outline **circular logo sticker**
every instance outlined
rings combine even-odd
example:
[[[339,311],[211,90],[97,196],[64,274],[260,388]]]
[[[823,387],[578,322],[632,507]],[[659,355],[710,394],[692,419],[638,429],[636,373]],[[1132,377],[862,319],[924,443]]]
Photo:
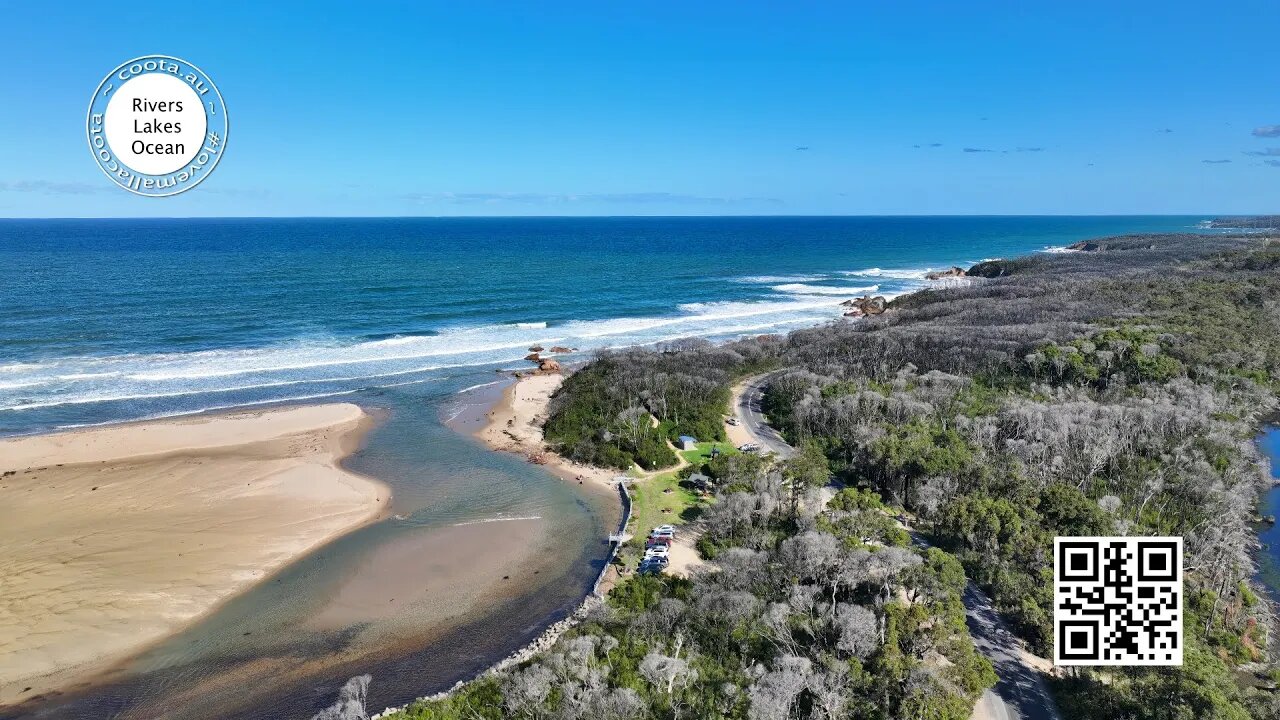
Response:
[[[88,110],[87,137],[93,157],[105,174],[124,189],[139,195],[158,197],[174,195],[195,187],[211,173],[224,152],[229,128],[226,107],[216,86],[203,71],[182,59],[162,55],[149,55],[125,62],[108,74],[95,91]]]

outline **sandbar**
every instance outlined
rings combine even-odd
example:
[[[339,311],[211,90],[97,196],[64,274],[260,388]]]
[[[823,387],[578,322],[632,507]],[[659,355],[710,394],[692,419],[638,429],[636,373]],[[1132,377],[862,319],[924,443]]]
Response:
[[[40,693],[63,688],[187,626],[226,599],[245,590],[315,548],[382,515],[392,496],[385,484],[340,468],[339,461],[356,448],[372,421],[357,405],[337,403],[140,422],[0,440],[0,706],[25,701]]]

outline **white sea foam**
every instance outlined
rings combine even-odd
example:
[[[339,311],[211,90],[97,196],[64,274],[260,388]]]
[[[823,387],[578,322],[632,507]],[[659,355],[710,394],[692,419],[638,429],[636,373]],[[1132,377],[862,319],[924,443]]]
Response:
[[[411,386],[431,382],[437,382],[443,378],[437,377],[430,377],[421,379],[392,383],[379,383],[368,387],[375,387],[381,389]],[[359,390],[364,388],[356,388]]]
[[[98,373],[88,372],[76,373],[56,376],[60,380],[79,380],[100,378],[109,377],[116,377],[121,374],[117,372],[100,372]]]
[[[795,282],[804,282],[822,280],[830,276],[823,274],[792,274],[790,275],[769,275],[747,276],[735,278],[735,282],[758,284],[765,284]]]
[[[1040,252],[1052,254],[1069,253],[1079,252],[1077,250],[1063,246],[1045,246]]]
[[[500,384],[505,381],[501,380],[498,380],[489,382],[472,385],[458,391],[454,394],[464,394],[468,392],[482,388]]]
[[[831,306],[832,300],[812,298],[806,299],[795,298],[782,301],[765,300],[761,301],[718,301],[682,304],[678,306],[679,310],[691,316],[695,316],[709,320],[738,318],[756,315],[806,311]]]
[[[547,322],[519,322],[512,325],[515,327],[525,329],[543,329],[547,328]]]
[[[771,289],[780,292],[797,295],[829,295],[850,296],[873,292],[879,290],[879,285],[863,286],[854,287],[850,286],[846,287],[792,283],[771,286]]]
[[[223,405],[217,405],[188,410],[152,414],[126,420],[113,420],[91,423],[75,423],[58,425],[56,429],[71,429],[91,427],[100,427],[120,424],[124,422],[132,422],[156,420],[197,415],[205,413],[214,412],[266,405],[307,401],[347,395],[358,392],[358,388],[333,392],[274,398]]]
[[[417,336],[409,335],[396,335],[392,337],[369,341],[369,345],[383,347],[393,347],[411,344]]]
[[[0,406],[0,410],[22,411],[55,406],[87,404],[118,401],[149,400],[269,389],[300,385],[373,380],[382,378],[422,372],[438,369],[438,365],[389,373],[360,376],[304,378],[235,386],[179,389],[166,392],[101,394],[67,398],[55,398],[47,400],[33,400],[10,406]],[[439,379],[430,378],[426,380],[418,380],[392,384],[378,383],[377,387],[395,387]],[[363,388],[355,388],[347,392],[355,391]]]
[[[907,280],[923,280],[926,274],[934,271],[934,268],[912,269],[884,269],[876,267],[859,270],[845,271],[837,271],[843,275],[861,277],[868,277]]]
[[[53,359],[36,363],[17,363],[3,367],[6,386],[0,388],[0,412],[103,403],[151,403],[172,399],[179,410],[201,402],[200,395],[226,400],[238,394],[236,406],[273,398],[298,388],[347,392],[373,387],[388,387],[423,382],[412,375],[455,367],[513,363],[523,357],[531,344],[553,344],[579,348],[585,352],[603,348],[653,344],[691,336],[726,338],[754,332],[782,332],[838,317],[841,311],[834,297],[796,295],[780,300],[689,303],[670,316],[571,321],[548,328],[539,323],[525,327],[507,324],[447,329],[435,335],[408,335],[359,342],[332,340],[291,341],[258,348]],[[869,288],[834,289],[846,297]]]

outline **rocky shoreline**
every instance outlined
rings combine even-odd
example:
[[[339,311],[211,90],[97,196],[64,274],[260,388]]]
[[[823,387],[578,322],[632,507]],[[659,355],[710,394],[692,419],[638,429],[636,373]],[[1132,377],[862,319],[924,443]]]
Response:
[[[378,720],[405,711],[413,704],[419,702],[430,702],[443,700],[471,682],[503,671],[532,659],[538,654],[549,649],[568,631],[583,621],[594,610],[604,604],[604,596],[592,593],[567,617],[549,626],[537,638],[479,674],[473,678],[458,681],[448,689],[431,695],[420,697],[402,706],[386,708],[382,711],[369,716],[369,720]]]

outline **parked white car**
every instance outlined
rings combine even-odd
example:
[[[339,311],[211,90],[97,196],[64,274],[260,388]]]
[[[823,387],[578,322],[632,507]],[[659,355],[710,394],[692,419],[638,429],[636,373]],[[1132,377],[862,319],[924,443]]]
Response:
[[[654,528],[653,534],[658,534],[669,533],[674,534],[676,530],[675,525],[665,524]]]
[[[669,555],[669,550],[668,546],[662,545],[656,545],[647,549],[644,556],[646,559],[655,557],[662,558],[667,558]]]
[[[726,421],[727,425],[736,426],[740,425],[739,419],[735,417],[729,417]]]

